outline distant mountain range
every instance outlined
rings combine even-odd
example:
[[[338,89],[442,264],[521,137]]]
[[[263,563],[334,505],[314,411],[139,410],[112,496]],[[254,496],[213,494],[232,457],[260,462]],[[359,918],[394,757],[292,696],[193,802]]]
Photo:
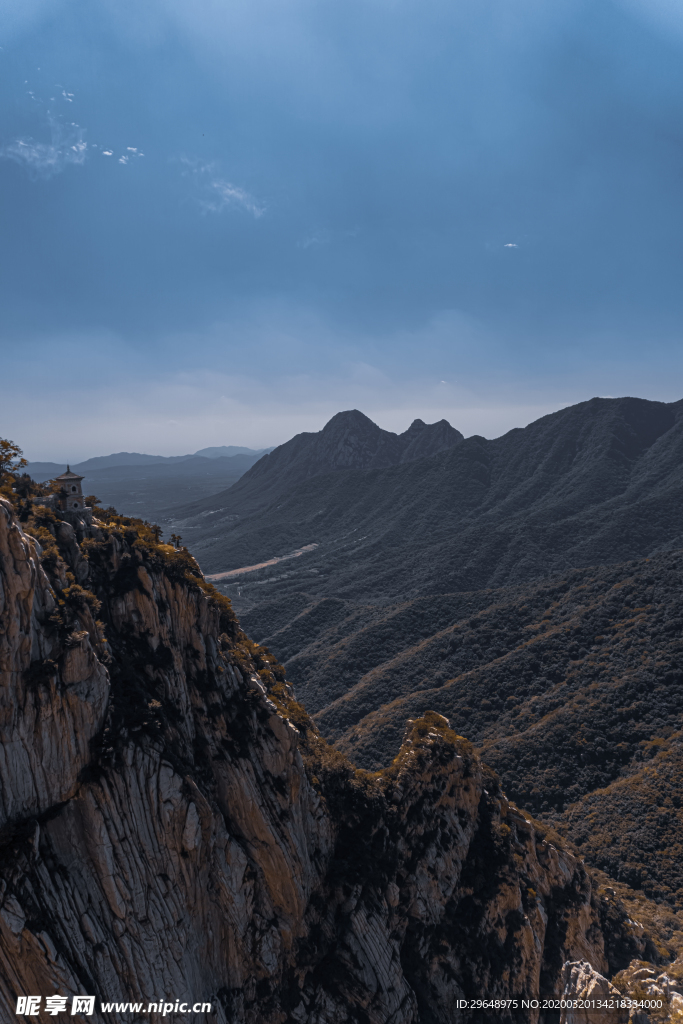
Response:
[[[70,467],[74,471],[84,476],[83,486],[86,494],[95,494],[104,505],[114,505],[121,513],[158,521],[163,526],[169,516],[178,505],[209,495],[233,484],[266,453],[273,449],[253,450],[237,446],[222,446],[203,449],[191,455],[165,457],[123,452],[106,456],[95,457]],[[47,462],[28,463],[26,470],[35,480],[42,481],[54,478],[66,470],[66,465]]]
[[[274,449],[268,448],[256,450],[238,446],[215,446],[202,449],[192,454],[177,456],[157,456],[140,453],[121,452],[105,456],[94,457],[70,466],[71,470],[84,475],[107,468],[115,467],[148,466],[155,464],[171,465],[201,457],[209,459],[242,455],[259,457]],[[41,482],[52,478],[66,471],[67,464],[35,461],[28,463],[26,470],[33,478]]]

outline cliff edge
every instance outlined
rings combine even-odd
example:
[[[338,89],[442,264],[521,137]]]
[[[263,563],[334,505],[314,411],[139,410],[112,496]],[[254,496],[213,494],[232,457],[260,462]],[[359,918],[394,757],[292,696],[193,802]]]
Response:
[[[101,1001],[210,1001],[213,1011],[181,1018],[230,1024],[434,1024],[458,1022],[457,999],[532,997],[562,993],[565,961],[588,961],[597,972],[615,971],[646,951],[646,942],[625,920],[612,917],[608,936],[601,902],[581,861],[546,837],[504,798],[495,775],[478,760],[471,745],[434,712],[408,724],[399,756],[384,772],[361,772],[322,739],[288,686],[274,657],[244,636],[227,600],[206,583],[191,556],[160,543],[153,527],[112,513],[89,528],[73,527],[39,506],[22,525],[10,501],[0,501],[0,1016],[14,1020],[18,996],[91,994],[97,999],[91,1022],[120,1019],[101,1010]],[[611,962],[618,931],[623,963]]]

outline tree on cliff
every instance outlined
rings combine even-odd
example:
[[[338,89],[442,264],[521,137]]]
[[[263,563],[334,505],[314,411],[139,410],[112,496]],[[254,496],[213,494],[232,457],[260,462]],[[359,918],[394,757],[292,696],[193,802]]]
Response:
[[[17,496],[14,490],[15,480],[15,474],[28,464],[22,456],[22,451],[18,446],[8,439],[0,438],[0,495],[11,502],[16,504]]]
[[[26,459],[22,457],[22,450],[15,444],[11,440],[0,438],[0,477],[9,472],[14,472],[24,467],[28,464]]]

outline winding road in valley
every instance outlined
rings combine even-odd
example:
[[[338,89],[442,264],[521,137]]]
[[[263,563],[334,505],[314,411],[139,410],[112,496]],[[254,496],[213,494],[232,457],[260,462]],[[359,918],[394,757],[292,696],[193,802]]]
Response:
[[[318,543],[312,543],[285,555],[276,557],[258,564],[217,573],[206,575],[205,579],[211,582],[223,580],[258,570],[278,563],[287,560],[298,557],[318,547]]]

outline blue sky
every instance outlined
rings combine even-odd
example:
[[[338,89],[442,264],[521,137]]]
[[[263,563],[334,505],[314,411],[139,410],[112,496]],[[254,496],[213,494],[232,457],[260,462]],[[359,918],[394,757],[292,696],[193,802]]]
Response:
[[[15,439],[31,458],[77,459],[123,449],[172,454],[215,444],[275,445],[301,429],[318,429],[339,408],[359,407],[387,428],[403,430],[414,417],[447,419],[466,433],[494,436],[560,406],[597,395],[633,394],[670,401],[682,397],[683,15],[670,0],[197,0],[20,0],[9,0],[0,49],[0,208],[2,212],[0,434]]]

